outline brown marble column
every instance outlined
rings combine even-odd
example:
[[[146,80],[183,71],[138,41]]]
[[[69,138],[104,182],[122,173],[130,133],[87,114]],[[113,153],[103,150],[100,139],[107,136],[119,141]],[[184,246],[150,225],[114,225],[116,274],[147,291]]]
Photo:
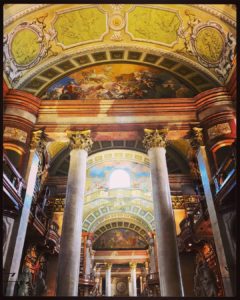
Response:
[[[147,150],[150,162],[152,185],[153,201],[155,221],[158,262],[158,268],[161,291],[161,296],[171,297],[172,296],[176,297],[183,296],[183,288],[180,265],[179,256],[176,239],[176,232],[170,190],[169,179],[166,158],[166,140],[167,130],[154,130],[144,129],[145,135],[143,143]]]
[[[37,131],[33,131],[32,135],[32,139],[30,152],[25,179],[27,183],[26,193],[25,196],[17,233],[16,241],[14,247],[12,260],[10,268],[10,274],[9,279],[6,290],[6,296],[13,296],[16,283],[18,279],[19,272],[22,255],[28,224],[31,206],[34,192],[34,188],[36,183],[37,173],[39,168],[39,164],[41,163],[46,144],[47,142],[45,134],[41,129]]]
[[[82,222],[83,208],[86,174],[87,155],[93,143],[90,137],[90,130],[86,130],[84,131],[67,131],[67,135],[70,140],[70,146],[71,150],[70,155],[70,163],[69,168],[64,212],[60,246],[57,281],[57,289],[56,296],[78,296],[79,271],[80,267],[81,238],[82,230]]]
[[[212,181],[206,150],[203,141],[202,128],[194,127],[190,133],[191,139],[191,143],[192,147],[195,151],[198,163],[200,173],[204,191],[205,196],[208,209],[209,216],[211,223],[216,250],[219,263],[220,270],[224,286],[225,296],[233,296],[233,294],[230,277],[229,270],[229,266],[227,260],[227,252],[224,245],[221,231],[219,227],[219,222],[217,213],[215,208],[214,201],[210,185],[211,180]]]

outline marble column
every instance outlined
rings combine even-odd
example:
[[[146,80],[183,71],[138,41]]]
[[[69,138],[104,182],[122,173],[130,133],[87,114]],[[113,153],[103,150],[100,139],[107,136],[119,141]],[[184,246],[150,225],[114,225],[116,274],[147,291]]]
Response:
[[[226,245],[224,245],[221,231],[219,225],[218,216],[215,208],[214,201],[210,185],[212,179],[209,165],[206,151],[203,141],[202,128],[194,127],[190,133],[191,139],[191,145],[195,152],[197,159],[201,178],[207,205],[209,216],[211,223],[216,250],[217,255],[225,293],[226,297],[234,296],[230,278],[228,262]]]
[[[140,293],[144,292],[143,291],[143,278],[144,277],[140,276]]]
[[[106,266],[106,272],[105,276],[106,284],[105,282],[106,290],[106,296],[111,296],[111,270],[112,264],[108,263]]]
[[[99,291],[100,297],[102,294],[102,281],[103,279],[101,275],[99,278]]]
[[[137,289],[136,274],[136,263],[130,263],[131,275],[131,283],[132,287],[131,291],[132,289],[132,295],[130,296],[137,296]]]
[[[129,296],[132,296],[132,286],[131,277],[128,277],[128,284]]]
[[[179,256],[176,239],[176,234],[175,223],[172,206],[168,172],[166,158],[166,140],[167,130],[156,130],[144,129],[145,135],[143,143],[147,150],[150,162],[152,186],[153,200],[156,234],[159,280],[160,278],[161,296],[174,297],[183,296],[183,288],[180,265]]]
[[[88,279],[90,277],[91,269],[91,249],[92,243],[90,239],[87,239],[86,242],[86,253],[85,251],[86,257],[85,268],[84,273]]]
[[[6,296],[14,296],[14,291],[16,283],[18,279],[20,266],[22,255],[28,224],[30,212],[36,180],[40,162],[41,163],[46,144],[47,143],[46,136],[43,130],[33,131],[32,141],[30,148],[30,152],[25,179],[27,183],[26,192],[18,228],[17,233],[16,241],[14,246],[13,255],[10,268],[10,274],[8,283],[6,289]]]
[[[93,142],[90,137],[90,130],[86,130],[84,131],[67,131],[67,135],[70,140],[70,162],[68,174],[67,186],[63,220],[58,263],[57,284],[56,296],[78,296],[79,273],[80,265],[81,240],[82,230],[82,223],[83,209],[86,174],[86,168],[88,151],[90,150]]]

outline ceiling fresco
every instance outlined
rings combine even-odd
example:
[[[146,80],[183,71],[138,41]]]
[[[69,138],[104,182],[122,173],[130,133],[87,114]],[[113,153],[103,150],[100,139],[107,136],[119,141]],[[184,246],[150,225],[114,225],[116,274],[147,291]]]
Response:
[[[150,171],[149,167],[143,164],[137,163],[135,162],[123,161],[106,161],[102,163],[93,166],[87,169],[86,190],[86,194],[92,193],[99,190],[104,190],[106,191],[110,189],[109,182],[111,175],[114,171],[118,170],[122,170],[128,173],[130,177],[130,189],[134,189],[141,190],[146,193],[151,192]]]
[[[143,66],[134,64],[107,64],[87,68],[65,77],[52,85],[42,97],[42,99],[63,99],[61,100],[79,99],[143,99],[183,97],[193,97],[197,92],[192,87],[191,89],[179,80],[168,71],[163,70],[147,66]]]
[[[145,240],[138,234],[134,231],[128,229],[122,228],[116,228],[118,229],[113,229],[108,231],[103,234],[97,239],[93,245],[93,249],[95,250],[118,249],[146,249],[148,246]]]
[[[236,44],[236,7],[230,4],[222,5],[207,5],[160,4],[51,4],[10,4],[4,6],[4,36],[3,40],[4,76],[10,87],[24,90],[32,93],[37,96],[46,94],[47,88],[61,79],[75,73],[80,69],[98,64],[113,63],[137,63],[160,68],[159,74],[163,73],[162,69],[169,71],[177,78],[184,78],[181,84],[191,86],[198,92],[217,86],[225,84],[231,72]],[[102,94],[96,97],[103,97],[104,92],[102,89]],[[213,41],[209,44],[209,37]],[[140,94],[139,98],[145,96]]]

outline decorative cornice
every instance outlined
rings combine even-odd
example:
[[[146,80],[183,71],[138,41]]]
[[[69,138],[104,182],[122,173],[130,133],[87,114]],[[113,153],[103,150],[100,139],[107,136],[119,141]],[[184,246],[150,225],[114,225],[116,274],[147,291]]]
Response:
[[[71,150],[76,149],[82,149],[88,152],[89,150],[90,152],[93,142],[90,136],[91,130],[84,130],[82,131],[66,131],[67,135],[67,136],[70,140],[70,146]]]
[[[145,136],[144,137],[143,144],[148,151],[150,148],[161,147],[166,147],[166,138],[168,131],[168,129],[163,129],[157,130],[159,129],[154,130],[150,129],[144,129]]]
[[[190,4],[190,5],[208,13],[209,13],[217,17],[223,21],[227,23],[233,27],[236,28],[237,24],[236,21],[235,21],[229,17],[226,16],[223,12],[219,11],[215,8],[213,8],[207,5],[203,4]]]
[[[18,19],[31,13],[42,8],[52,5],[50,4],[36,4],[38,5],[33,5],[27,9],[25,9],[20,12],[16,14],[12,17],[8,18],[4,23],[4,27],[5,27],[9,25]]]

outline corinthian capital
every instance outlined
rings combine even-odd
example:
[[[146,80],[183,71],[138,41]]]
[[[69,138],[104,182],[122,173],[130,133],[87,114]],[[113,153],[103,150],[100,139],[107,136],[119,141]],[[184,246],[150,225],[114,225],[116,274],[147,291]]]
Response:
[[[131,269],[136,269],[137,263],[135,262],[130,262],[129,265]]]
[[[70,140],[70,145],[71,149],[82,149],[88,152],[89,150],[90,152],[93,142],[90,136],[91,130],[84,130],[82,131],[66,131],[67,136]]]
[[[144,129],[144,134],[143,144],[147,150],[154,147],[166,147],[166,142],[167,144],[166,138],[168,131],[168,129],[163,129],[157,130],[159,129],[154,130],[150,129]]]
[[[47,136],[44,131],[43,129],[39,129],[32,132],[32,138],[31,143],[30,145],[31,149],[35,149],[39,154],[42,154],[44,152],[47,142]]]

